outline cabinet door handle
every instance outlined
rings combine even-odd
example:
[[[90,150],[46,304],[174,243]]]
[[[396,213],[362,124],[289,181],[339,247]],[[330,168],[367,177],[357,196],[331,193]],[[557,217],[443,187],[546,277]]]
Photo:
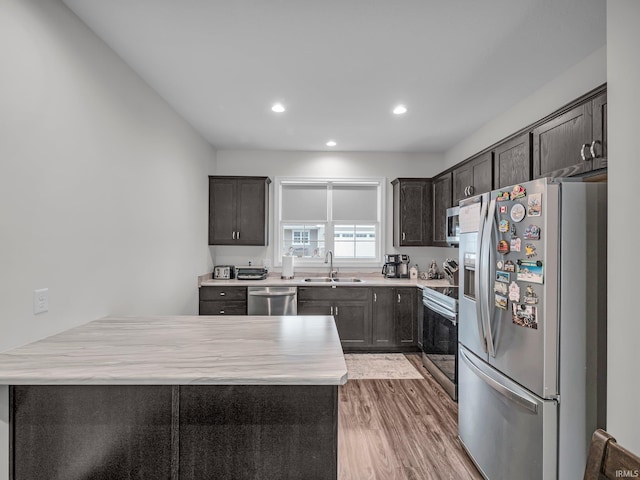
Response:
[[[240,231],[236,232],[236,239],[239,240],[240,238],[240,232],[238,232]]]
[[[468,189],[468,196],[469,196],[473,195],[474,189],[475,188],[471,185],[467,187]]]
[[[469,189],[468,185],[467,187],[465,187],[464,191],[464,195],[467,196],[469,195],[468,189]]]
[[[220,310],[219,314],[220,313],[222,315],[224,315],[225,311],[224,310]]]
[[[224,292],[220,292],[219,294],[220,296],[224,296],[227,294]]]
[[[592,158],[595,159],[596,157],[595,146],[598,141],[597,140],[593,140],[590,147],[590,153]]]
[[[374,292],[373,297],[374,302],[377,302],[377,293]]]
[[[333,306],[330,306],[330,315],[331,315],[335,314],[333,312]]]
[[[406,238],[405,232],[402,232],[402,240],[405,240]]]
[[[236,238],[236,233],[234,230],[232,233],[232,239],[235,240]]]
[[[336,306],[335,309],[335,314],[337,317],[338,313],[338,306]]]
[[[399,294],[397,294],[397,303],[401,303],[401,295]]]
[[[583,144],[581,148],[580,154],[583,161],[586,161],[585,148],[589,147],[589,144]]]

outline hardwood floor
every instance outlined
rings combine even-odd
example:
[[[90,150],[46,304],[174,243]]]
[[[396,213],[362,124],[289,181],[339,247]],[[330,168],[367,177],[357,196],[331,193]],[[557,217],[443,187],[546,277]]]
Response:
[[[419,354],[406,354],[409,359],[423,375],[424,379],[412,380],[351,380],[339,388],[338,468],[340,480],[440,480],[483,479],[464,451],[457,437],[457,405],[422,366]]]

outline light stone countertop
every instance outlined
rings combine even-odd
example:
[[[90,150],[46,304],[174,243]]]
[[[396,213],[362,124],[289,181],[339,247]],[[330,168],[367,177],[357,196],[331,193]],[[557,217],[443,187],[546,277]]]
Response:
[[[158,317],[105,317],[27,345],[0,354],[0,385],[88,384],[221,385],[337,385],[347,383],[347,371],[337,330],[332,316],[275,316],[267,317],[245,316],[162,316]]]
[[[321,283],[305,282],[304,278],[323,276],[316,274],[302,274],[296,274],[295,279],[282,279],[276,275],[270,275],[264,280],[239,280],[235,279],[229,280],[211,279],[209,275],[199,277],[199,286],[292,286],[299,287],[303,286],[320,287],[325,287],[334,285],[347,287],[358,286],[364,287],[383,286],[395,287],[414,286],[421,289],[425,287],[448,286],[450,285],[447,279],[429,280],[398,278],[385,278],[378,274],[372,275],[351,274],[347,273],[337,276],[340,277],[355,277],[360,278],[364,281],[353,283]]]

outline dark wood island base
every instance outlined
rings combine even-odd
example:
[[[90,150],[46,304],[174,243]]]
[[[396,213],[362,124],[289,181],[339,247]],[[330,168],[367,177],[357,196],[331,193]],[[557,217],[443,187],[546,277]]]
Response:
[[[10,387],[10,479],[15,480],[32,480],[38,478],[73,480],[154,479],[337,479],[337,420],[338,416],[337,385],[16,385]]]

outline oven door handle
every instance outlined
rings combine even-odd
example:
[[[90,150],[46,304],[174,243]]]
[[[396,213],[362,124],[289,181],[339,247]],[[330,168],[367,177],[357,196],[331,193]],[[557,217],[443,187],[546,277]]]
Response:
[[[423,303],[425,307],[446,318],[450,321],[455,325],[457,325],[457,315],[451,312],[436,304],[425,300]]]

